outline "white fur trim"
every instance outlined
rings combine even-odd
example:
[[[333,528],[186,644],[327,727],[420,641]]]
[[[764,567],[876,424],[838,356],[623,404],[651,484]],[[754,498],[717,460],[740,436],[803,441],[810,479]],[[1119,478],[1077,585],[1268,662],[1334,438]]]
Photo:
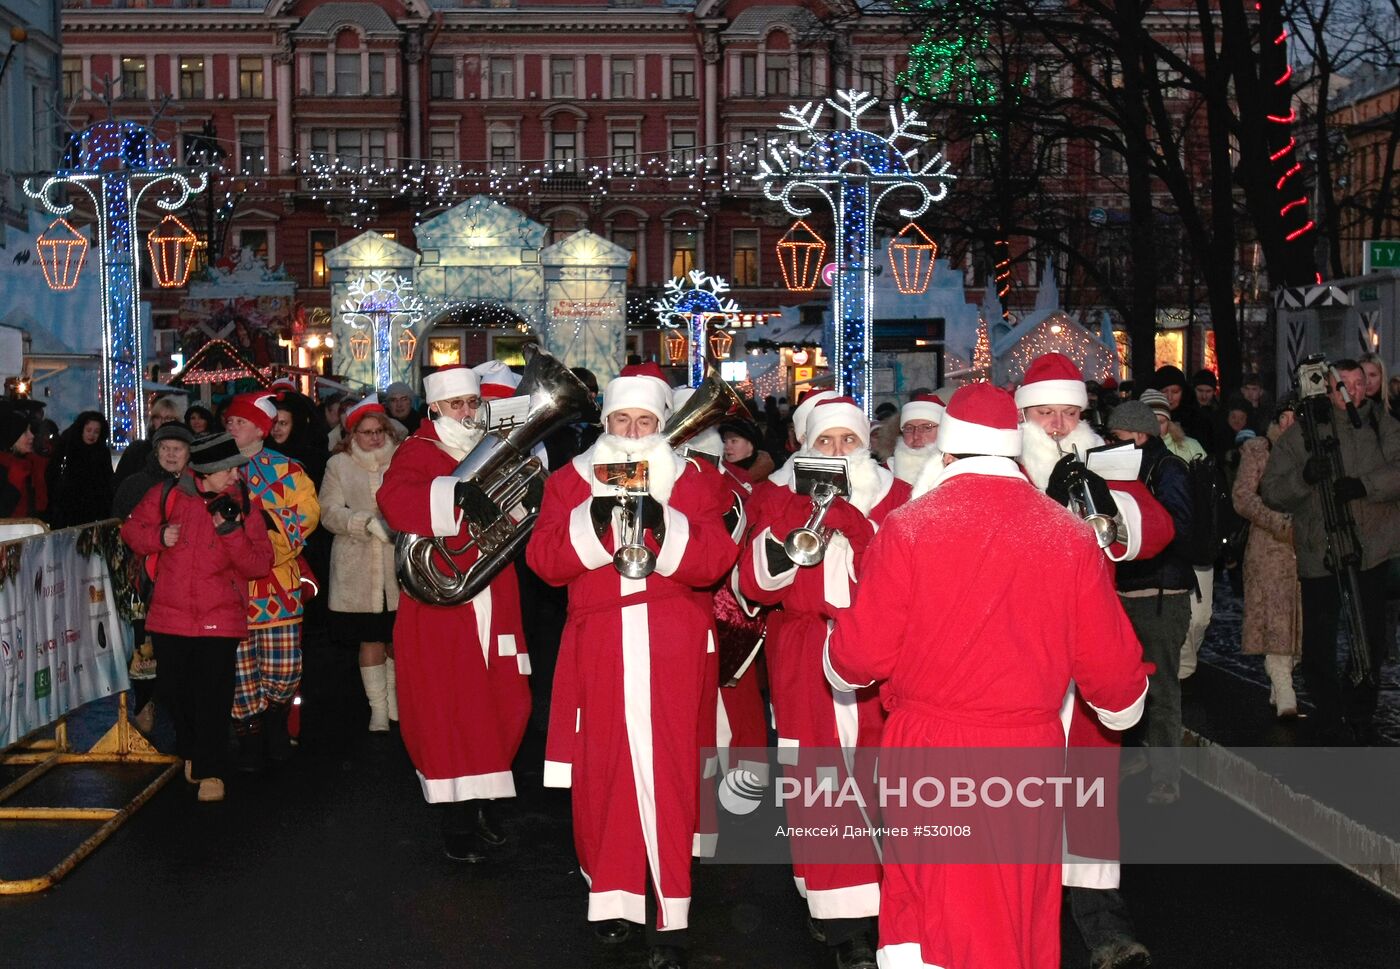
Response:
[[[765,528],[751,543],[751,548],[756,582],[763,591],[775,591],[788,587],[794,582],[798,569],[795,563],[791,563],[791,568],[775,576],[770,572],[769,567],[766,546],[769,539],[777,541],[770,528]]]
[[[1065,849],[1063,856],[1061,881],[1063,886],[1104,890],[1118,888],[1120,884],[1121,868],[1119,862],[1082,860]]]
[[[544,764],[543,781],[543,786],[547,788],[571,788],[571,763],[546,760]]]
[[[532,674],[532,668],[529,655],[525,653],[520,653],[516,655],[517,667],[520,674],[524,676],[528,676]]]
[[[835,391],[824,390],[810,394],[792,411],[792,420],[795,438],[799,445],[805,445],[807,438],[808,421],[813,410],[818,403],[839,396]]]
[[[806,898],[809,912],[814,919],[863,918],[879,916],[879,886],[876,882],[858,885],[824,890],[807,889]]]
[[[849,541],[839,533],[833,533],[829,539],[824,557],[820,565],[823,575],[823,598],[829,606],[836,609],[849,608],[851,601],[850,590],[855,581],[854,572],[854,554]]]
[[[931,401],[916,401],[905,403],[900,412],[900,427],[914,420],[927,420],[937,425],[942,423],[946,411],[946,407]]]
[[[1072,405],[1087,409],[1088,403],[1087,388],[1083,380],[1058,379],[1060,380],[1043,380],[1021,385],[1015,393],[1015,405],[1021,409],[1044,405]]]
[[[1021,452],[1021,431],[1019,427],[1012,429],[999,429],[963,421],[948,413],[939,427],[938,445],[945,454],[992,455],[1017,458]]]
[[[923,962],[921,944],[917,942],[907,942],[890,945],[883,945],[876,951],[877,969],[947,969],[924,961]]]
[[[852,684],[847,681],[836,672],[831,664],[830,655],[830,635],[828,635],[823,648],[823,668],[828,682],[834,690],[843,693],[851,693],[861,688],[871,686],[874,681],[862,684]]]
[[[870,442],[870,423],[864,412],[854,405],[849,403],[826,401],[815,407],[808,418],[806,432],[808,441],[813,442],[825,432],[836,429],[850,430],[859,437],[864,447],[868,447]]]
[[[1121,541],[1110,546],[1105,552],[1112,561],[1133,561],[1141,551],[1142,513],[1136,498],[1125,492],[1113,491],[1113,497],[1118,509],[1118,531]],[[1123,549],[1121,553],[1114,552],[1119,548]]]
[[[455,477],[449,475],[434,478],[430,485],[429,501],[430,505],[430,521],[433,537],[449,537],[456,536],[461,527],[463,514],[461,510],[457,508],[455,490],[459,480]]]
[[[421,772],[417,772],[425,800],[430,803],[456,802],[479,799],[513,798],[516,794],[511,771],[500,771],[491,773],[450,778],[432,779],[426,778]]]
[[[453,367],[426,375],[424,379],[424,400],[429,404],[458,397],[478,396],[480,392],[479,376],[470,369],[463,367]]]
[[[718,832],[700,833],[693,834],[692,849],[692,856],[699,858],[713,858],[716,852],[718,837]]]
[[[1111,730],[1124,731],[1138,723],[1143,713],[1148,691],[1146,680],[1143,691],[1134,703],[1119,711],[1108,711],[1089,704],[1103,725]]]
[[[665,538],[655,562],[655,571],[660,575],[669,577],[679,568],[688,545],[689,535],[689,520],[684,514],[667,504],[663,509],[664,534]]]
[[[670,413],[672,406],[672,391],[664,382],[654,376],[617,376],[605,387],[601,418],[605,425],[608,416],[615,411],[626,409],[641,409],[653,414],[660,422],[664,422]]]
[[[489,669],[492,663],[491,648],[491,630],[493,602],[491,588],[488,584],[481,592],[470,601],[476,621],[478,634],[485,666]]]
[[[605,892],[589,892],[587,921],[603,921],[615,919],[622,919],[639,924],[646,924],[646,901],[644,895],[620,890]]]
[[[589,570],[597,569],[611,564],[613,559],[599,540],[594,528],[590,512],[591,498],[576,506],[570,513],[569,528],[571,543],[582,565]]]
[[[934,490],[946,481],[963,474],[970,474],[1026,480],[1024,474],[1018,465],[1009,458],[985,455],[960,459],[940,469],[929,484],[929,491]],[[924,480],[921,476],[920,486],[924,485]]]
[[[791,766],[798,764],[799,760],[798,750],[800,745],[798,740],[794,738],[784,738],[779,735],[776,754],[777,762],[784,765]]]

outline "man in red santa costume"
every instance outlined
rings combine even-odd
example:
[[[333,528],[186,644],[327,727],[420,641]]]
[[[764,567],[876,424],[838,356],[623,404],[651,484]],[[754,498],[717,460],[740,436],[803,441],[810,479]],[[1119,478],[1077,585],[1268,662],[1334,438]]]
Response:
[[[505,569],[472,601],[456,606],[427,605],[406,594],[400,598],[394,633],[401,733],[428,803],[441,804],[445,853],[455,861],[478,862],[506,840],[492,821],[491,801],[516,796],[511,766],[523,736],[530,710],[529,663],[522,626],[519,594],[514,569]],[[472,497],[453,472],[484,435],[474,419],[481,402],[478,377],[467,367],[453,366],[426,375],[423,386],[430,418],[397,449],[376,498],[392,531],[447,538],[449,546],[460,546],[467,535],[461,506]],[[453,556],[453,563],[464,572],[478,557],[475,548]]]
[[[912,486],[916,482],[921,471],[931,462],[941,464],[941,452],[936,444],[939,424],[945,411],[944,401],[935,394],[920,394],[901,408],[899,429],[901,433],[888,465],[896,477]]]
[[[734,497],[712,464],[678,456],[659,432],[671,408],[671,392],[654,363],[629,367],[605,389],[602,411],[605,432],[590,449],[549,476],[540,513],[526,553],[529,566],[548,583],[568,586],[570,606],[555,677],[544,776],[545,786],[572,787],[575,845],[589,892],[588,917],[600,939],[611,944],[627,939],[633,922],[648,925],[650,969],[674,969],[684,964],[691,886],[691,855],[696,827],[701,713],[716,700],[704,687],[715,644],[712,609],[697,591],[713,588],[732,568],[738,550],[723,518]],[[654,571],[642,578],[624,578],[614,564],[614,554],[625,542],[623,508],[616,485],[602,482],[594,467],[646,462],[646,494],[628,499],[643,527],[642,542],[654,556]]]
[[[825,659],[828,681],[839,691],[859,690],[883,680],[888,717],[881,749],[1059,747],[1066,741],[1059,715],[1071,678],[1102,722],[1114,729],[1128,728],[1142,715],[1149,668],[1114,592],[1110,569],[1089,528],[1029,484],[1015,460],[1022,448],[1018,413],[1011,395],[984,382],[959,389],[950,400],[939,435],[944,468],[927,494],[890,516],[869,549],[852,607],[838,614]],[[886,861],[882,891],[879,964],[884,969],[1057,969],[1060,964],[1060,866],[1056,864],[923,864]],[[1054,576],[1075,595],[1046,590],[1046,575]],[[1058,842],[1058,817],[1049,838]]]
[[[794,769],[801,750],[874,748],[878,741],[883,716],[876,690],[835,695],[823,675],[821,655],[833,618],[849,605],[860,574],[861,558],[875,531],[889,513],[909,499],[909,486],[877,463],[869,451],[869,423],[861,409],[848,397],[831,397],[814,404],[804,427],[807,443],[794,457],[843,457],[847,461],[851,496],[834,499],[823,523],[834,531],[820,564],[800,568],[787,557],[783,542],[789,533],[807,522],[813,510],[811,497],[794,492],[795,482],[759,484],[751,504],[751,540],[740,560],[740,589],[748,602],[777,607],[770,615],[765,646],[770,692],[778,737],[779,761]],[[834,948],[840,969],[874,966],[873,921],[879,910],[879,864],[872,845],[868,858],[860,864],[830,864],[794,860],[794,875],[799,893],[805,897],[816,933]]]

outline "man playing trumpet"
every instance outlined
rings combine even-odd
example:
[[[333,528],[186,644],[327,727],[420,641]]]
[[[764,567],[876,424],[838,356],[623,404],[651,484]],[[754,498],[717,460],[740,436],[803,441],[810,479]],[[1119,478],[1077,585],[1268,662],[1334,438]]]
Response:
[[[723,519],[733,497],[713,465],[677,456],[660,430],[671,408],[671,392],[654,363],[629,367],[606,387],[602,410],[604,433],[593,447],[551,475],[527,553],[528,564],[546,583],[569,586],[570,607],[555,675],[544,777],[545,786],[572,787],[575,845],[589,892],[588,918],[602,942],[621,943],[631,934],[631,923],[646,923],[651,947],[648,969],[673,969],[683,965],[691,886],[691,855],[697,815],[699,736],[702,705],[715,703],[703,687],[715,638],[712,614],[695,591],[715,585],[733,566],[738,550]]]

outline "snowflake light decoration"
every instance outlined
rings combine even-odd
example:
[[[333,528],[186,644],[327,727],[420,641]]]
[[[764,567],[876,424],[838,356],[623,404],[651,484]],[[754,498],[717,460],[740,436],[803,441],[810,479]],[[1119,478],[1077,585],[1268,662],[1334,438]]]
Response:
[[[769,200],[780,202],[789,214],[803,219],[813,210],[793,197],[800,192],[816,192],[830,205],[837,228],[832,312],[835,322],[834,360],[840,389],[870,412],[872,383],[871,361],[873,284],[870,261],[875,214],[888,195],[905,189],[917,194],[917,203],[898,210],[902,217],[915,220],[946,195],[953,175],[942,153],[923,154],[925,121],[903,104],[889,106],[889,135],[862,129],[862,118],[879,103],[869,92],[849,89],[823,101],[785,109],[781,129],[799,134],[808,144],[805,148],[793,142],[771,148],[769,159],[761,160],[756,176]],[[846,128],[824,130],[819,125],[827,106],[847,120]]]
[[[719,319],[714,328],[721,331],[740,311],[740,307],[733,299],[723,295],[730,290],[727,281],[720,277],[708,275],[701,270],[691,270],[686,277],[676,277],[666,283],[662,296],[653,302],[652,306],[662,325],[671,329],[685,324],[689,332],[688,387],[698,387],[705,377],[706,363],[706,326],[712,320]]]
[[[350,281],[348,297],[341,307],[344,323],[354,331],[366,331],[374,351],[374,375],[376,388],[382,393],[396,379],[394,350],[396,329],[401,340],[405,335],[416,338],[416,331],[424,316],[424,302],[414,291],[412,280],[388,270],[373,270],[366,275]],[[411,365],[411,361],[404,361],[405,366]]]

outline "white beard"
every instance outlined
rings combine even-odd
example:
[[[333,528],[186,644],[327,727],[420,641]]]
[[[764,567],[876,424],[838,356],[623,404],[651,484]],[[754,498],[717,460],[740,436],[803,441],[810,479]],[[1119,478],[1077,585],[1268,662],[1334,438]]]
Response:
[[[901,436],[897,441],[891,461],[891,468],[895,477],[912,485],[916,482],[923,468],[931,461],[936,461],[941,464],[942,453],[934,443],[920,448],[913,448],[907,445]]]
[[[467,425],[450,418],[438,417],[431,421],[438,437],[449,454],[459,461],[463,460],[480,441],[484,435],[484,430],[478,425]]]
[[[893,476],[891,472],[883,467],[876,461],[868,448],[861,448],[845,456],[848,467],[850,485],[852,493],[848,500],[862,513],[868,515],[871,511],[888,492]],[[803,448],[794,453],[781,471],[786,473],[785,480],[776,481],[779,485],[790,488],[794,485],[793,458],[828,458],[813,448]]]
[[[616,493],[612,488],[597,481],[591,474],[591,466],[599,464],[646,461],[648,465],[649,494],[663,504],[668,502],[675,483],[685,468],[685,462],[671,448],[662,434],[656,434],[641,438],[627,438],[605,433],[599,437],[592,448],[580,458],[587,468],[592,492],[596,496],[611,496]]]
[[[1022,451],[1020,462],[1033,483],[1041,491],[1045,490],[1054,467],[1064,455],[1077,448],[1081,456],[1090,449],[1100,446],[1105,442],[1083,421],[1077,425],[1071,433],[1057,441],[1038,425],[1026,420],[1022,425]]]

